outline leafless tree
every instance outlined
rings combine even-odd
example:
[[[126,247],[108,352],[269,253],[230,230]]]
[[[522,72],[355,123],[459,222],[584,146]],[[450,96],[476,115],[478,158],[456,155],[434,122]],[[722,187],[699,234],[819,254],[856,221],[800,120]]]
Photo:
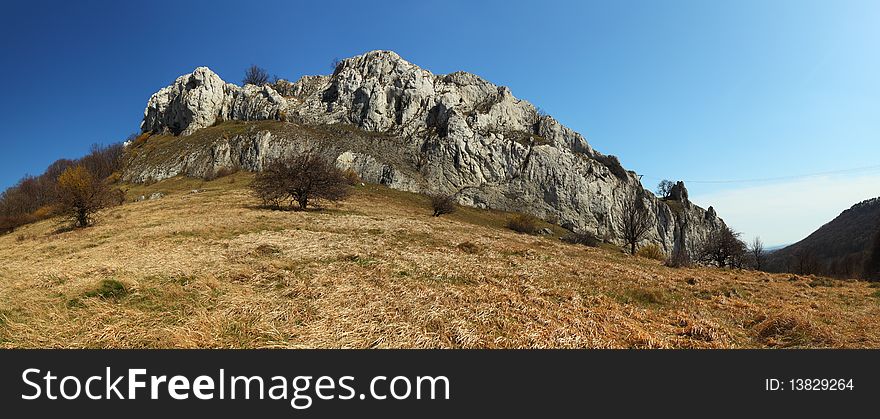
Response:
[[[440,215],[452,213],[457,210],[455,198],[450,195],[446,194],[436,194],[431,196],[431,204],[433,211],[433,217],[439,217]]]
[[[616,219],[617,228],[630,248],[630,254],[636,255],[636,245],[650,229],[652,225],[650,213],[644,203],[643,196],[641,193],[637,193],[631,198],[624,201],[622,205],[620,217]]]
[[[257,86],[263,86],[269,82],[269,76],[268,72],[264,69],[255,65],[252,65],[246,70],[244,79],[242,81],[243,85],[250,84]]]
[[[298,209],[305,210],[309,204],[321,201],[335,202],[346,198],[349,193],[348,183],[344,173],[322,157],[309,153],[305,153],[271,163],[261,172],[257,174],[251,185],[251,189],[257,197],[261,199],[264,205],[276,208],[291,208],[293,203],[297,203]]]
[[[701,262],[713,264],[719,267],[743,267],[745,262],[746,246],[739,238],[740,233],[734,231],[725,225],[723,228],[711,232],[699,250],[698,258]]]
[[[671,181],[666,179],[662,179],[659,183],[656,191],[658,196],[665,199],[670,197],[673,188],[675,184]]]
[[[105,179],[121,168],[122,160],[124,149],[121,143],[116,143],[106,146],[95,144],[92,145],[89,153],[79,161],[92,175],[101,180]]]
[[[764,245],[760,238],[761,237],[755,237],[749,245],[748,247],[748,251],[752,260],[755,270],[762,270],[764,265],[765,253]]]
[[[797,274],[805,275],[814,274],[819,274],[821,268],[819,259],[814,250],[810,248],[800,248],[791,256],[789,270],[790,271]]]

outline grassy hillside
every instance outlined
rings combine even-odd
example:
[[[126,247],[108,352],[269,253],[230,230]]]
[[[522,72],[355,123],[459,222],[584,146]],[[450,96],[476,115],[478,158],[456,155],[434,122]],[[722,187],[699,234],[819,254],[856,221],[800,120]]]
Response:
[[[509,214],[468,208],[440,218],[431,217],[426,198],[373,185],[356,188],[350,200],[322,211],[282,212],[259,209],[246,188],[250,175],[238,174],[208,182],[180,177],[151,185],[129,186],[128,198],[162,191],[164,198],[124,204],[101,213],[97,226],[75,231],[60,231],[57,219],[30,225],[0,238],[0,347],[185,347],[455,348],[570,347],[627,348],[816,347],[880,347],[880,292],[864,283],[787,275],[707,269],[670,269],[653,260],[627,256],[616,250],[564,244],[557,237],[564,232],[556,227],[554,236],[524,236],[503,228]]]

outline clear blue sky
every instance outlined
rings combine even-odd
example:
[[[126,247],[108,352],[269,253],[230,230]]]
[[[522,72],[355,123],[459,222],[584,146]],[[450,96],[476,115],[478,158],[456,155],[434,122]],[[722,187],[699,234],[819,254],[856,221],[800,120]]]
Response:
[[[584,134],[598,151],[619,156],[626,167],[643,174],[648,188],[660,178],[695,180],[728,180],[777,177],[880,165],[880,1],[658,1],[484,2],[462,1],[424,2],[223,2],[41,2],[5,1],[0,23],[4,98],[0,103],[0,187],[9,186],[25,173],[38,174],[51,160],[83,154],[91,143],[117,141],[137,130],[147,98],[155,91],[197,66],[208,65],[226,80],[239,83],[243,70],[253,62],[284,78],[330,73],[330,61],[375,49],[390,49],[434,73],[470,70],[495,83],[510,86],[515,96],[530,100],[567,125]],[[769,243],[794,241],[863,196],[879,196],[879,170],[830,177],[832,192],[848,186],[853,192],[842,196],[807,190],[795,193],[777,183],[688,184],[692,196],[700,205],[729,202],[716,207],[722,217],[748,235],[763,235]],[[736,196],[779,197],[772,187],[800,197],[814,193],[813,199],[779,211],[778,218],[790,221],[788,230],[771,221],[762,227],[748,209],[764,202],[744,202]],[[810,218],[794,223],[790,215],[797,207]]]

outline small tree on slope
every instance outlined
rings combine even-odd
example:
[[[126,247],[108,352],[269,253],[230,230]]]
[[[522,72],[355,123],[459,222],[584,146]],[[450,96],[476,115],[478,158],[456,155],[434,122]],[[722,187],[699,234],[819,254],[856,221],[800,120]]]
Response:
[[[252,190],[257,197],[261,199],[264,205],[274,208],[291,208],[293,203],[297,204],[299,210],[305,210],[308,205],[320,201],[336,201],[346,198],[349,192],[348,187],[348,182],[343,172],[319,156],[307,153],[276,161],[266,166],[263,171],[257,174],[251,186]]]
[[[86,227],[91,223],[96,212],[110,205],[110,190],[103,181],[95,176],[81,164],[66,169],[58,178],[58,202],[60,211],[71,218],[75,227]]]
[[[651,228],[651,218],[647,207],[645,206],[642,193],[638,193],[631,198],[624,201],[621,210],[620,216],[617,220],[617,227],[625,241],[629,245],[631,254],[635,256],[637,244]]]

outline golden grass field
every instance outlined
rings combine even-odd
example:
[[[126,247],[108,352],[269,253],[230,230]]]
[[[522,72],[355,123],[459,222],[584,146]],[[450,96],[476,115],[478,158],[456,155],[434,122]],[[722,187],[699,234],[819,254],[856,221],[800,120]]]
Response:
[[[347,201],[320,211],[285,212],[260,209],[246,187],[251,175],[240,173],[208,182],[180,177],[151,185],[129,185],[128,198],[159,191],[167,193],[160,199],[129,203],[101,212],[96,226],[74,231],[59,229],[60,219],[39,222],[0,237],[0,348],[673,348],[880,347],[880,291],[863,282],[708,268],[671,269],[654,260],[626,255],[617,250],[566,244],[557,239],[562,230],[554,226],[555,236],[527,236],[503,228],[509,214],[468,208],[437,218],[432,217],[427,198],[371,185],[358,187]]]

